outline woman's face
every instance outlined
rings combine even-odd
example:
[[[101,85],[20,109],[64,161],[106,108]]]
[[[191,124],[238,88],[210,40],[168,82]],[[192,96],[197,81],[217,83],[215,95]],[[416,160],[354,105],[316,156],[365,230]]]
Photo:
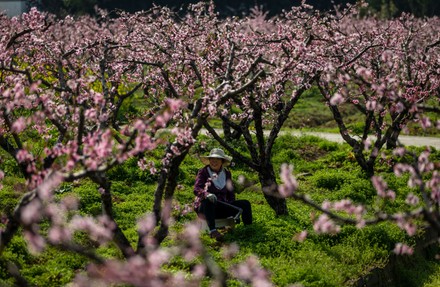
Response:
[[[223,160],[219,158],[209,158],[209,165],[211,169],[212,170],[217,172],[220,171],[221,168],[223,163]]]

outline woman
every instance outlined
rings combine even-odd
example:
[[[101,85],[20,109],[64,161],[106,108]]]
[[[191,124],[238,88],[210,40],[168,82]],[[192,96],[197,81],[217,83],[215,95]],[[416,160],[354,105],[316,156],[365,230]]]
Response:
[[[194,207],[197,213],[206,219],[210,232],[210,237],[221,241],[222,236],[215,227],[215,219],[220,218],[225,218],[236,215],[239,209],[242,209],[242,220],[245,225],[252,224],[252,212],[250,202],[246,200],[236,200],[231,177],[231,172],[225,168],[230,164],[232,158],[226,155],[222,149],[213,148],[208,156],[201,157],[201,160],[206,166],[199,170],[195,181],[194,192],[196,196]]]

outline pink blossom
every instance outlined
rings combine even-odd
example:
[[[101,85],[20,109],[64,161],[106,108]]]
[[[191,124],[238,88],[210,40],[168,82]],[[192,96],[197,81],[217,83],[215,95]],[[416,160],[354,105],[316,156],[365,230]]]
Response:
[[[405,109],[405,107],[403,103],[399,101],[400,102],[396,103],[394,107],[396,112],[398,113],[402,113]]]
[[[150,169],[150,173],[154,175],[155,174],[157,173],[157,169],[155,167],[151,167]]]
[[[184,225],[183,238],[194,247],[198,249],[202,247],[200,239],[200,229],[199,225],[195,222]]]
[[[40,201],[38,200],[32,200],[31,202],[24,207],[21,213],[21,218],[22,222],[26,225],[29,225],[37,221],[41,218],[42,205]]]
[[[399,177],[402,176],[403,173],[408,172],[413,173],[414,170],[412,166],[404,164],[399,163],[395,165],[393,169],[394,169],[394,174]]]
[[[330,100],[330,105],[338,105],[344,102],[344,100],[343,96],[339,93],[335,93]]]
[[[79,206],[79,200],[77,197],[68,195],[70,196],[66,196],[61,199],[61,203],[66,210],[77,210]]]
[[[207,267],[205,265],[201,264],[197,264],[193,269],[192,272],[192,276],[196,277],[197,278],[203,278],[207,272]]]
[[[185,104],[182,100],[178,99],[173,99],[169,98],[165,100],[165,101],[168,106],[173,113],[177,111],[183,107],[185,106]]]
[[[397,147],[397,148],[393,150],[393,154],[397,156],[400,156],[401,157],[405,155],[406,151],[407,150],[403,147]]]
[[[169,121],[163,116],[160,115],[156,117],[155,122],[156,126],[160,128],[163,128],[167,125],[165,124]]]
[[[33,231],[25,230],[24,232],[24,236],[26,240],[29,245],[29,249],[33,254],[37,254],[43,251],[45,247],[46,243],[45,239],[39,234],[38,233]]]
[[[407,197],[405,202],[409,205],[414,206],[418,205],[419,201],[419,200],[418,196],[414,195],[413,193],[409,193]]]
[[[417,226],[413,223],[402,216],[398,214],[396,222],[397,226],[403,230],[405,230],[408,235],[410,236],[414,236],[415,235],[417,230]]]
[[[304,242],[308,235],[308,232],[306,231],[301,231],[301,232],[296,234],[293,238],[295,241],[301,242]]]
[[[12,132],[17,133],[19,133],[23,131],[26,127],[26,122],[25,118],[21,117],[19,117],[12,125],[12,129],[11,127]]]
[[[427,181],[426,185],[430,190],[431,188],[431,192],[440,192],[440,172],[436,170],[435,170],[432,175],[431,179]]]
[[[249,282],[253,286],[268,287],[274,285],[270,281],[268,277],[268,273],[260,266],[258,259],[254,256],[250,256],[244,263],[240,264],[232,269],[233,274],[239,279],[246,281],[244,282]]]
[[[137,163],[137,164],[142,171],[146,170],[147,167],[145,159],[141,158],[143,159],[140,159]]]
[[[105,99],[102,93],[93,92],[93,98],[94,104],[100,106],[104,104],[105,103]]]
[[[222,254],[223,258],[230,260],[231,259],[235,257],[238,253],[240,248],[238,244],[234,242],[230,244],[223,247],[222,250]]]
[[[106,217],[101,217],[96,220],[90,217],[86,217],[74,216],[70,222],[70,227],[73,230],[81,230],[87,232],[91,237],[93,239],[101,243],[107,242],[111,240],[113,236],[113,232],[114,226],[111,225],[109,220],[105,220]]]
[[[171,150],[174,154],[175,155],[180,155],[181,153],[181,152],[177,146],[173,145],[171,146]]]
[[[321,203],[321,207],[325,210],[330,210],[332,207],[333,206],[331,202],[327,200],[324,200],[322,204]]]
[[[85,110],[84,116],[88,119],[92,121],[96,120],[97,114],[97,113],[96,109],[92,108]]]
[[[401,243],[397,243],[394,248],[393,252],[398,255],[412,255],[414,251],[413,248],[412,248],[405,244]]]
[[[364,147],[365,151],[369,151],[371,146],[372,146],[371,140],[372,139],[369,138],[365,139],[364,143]]]
[[[293,166],[291,165],[286,164],[282,164],[281,167],[280,177],[283,182],[283,184],[279,185],[278,190],[279,194],[283,197],[289,197],[296,191],[298,187],[298,183],[295,178],[292,174],[293,170]]]
[[[164,249],[158,249],[148,254],[147,260],[150,266],[150,268],[157,269],[157,270],[165,263],[170,259],[170,254]]]
[[[377,102],[375,101],[367,101],[366,106],[367,110],[372,111],[374,111],[375,110],[377,106]]]
[[[434,191],[432,191],[430,195],[431,199],[438,204],[440,203],[440,191],[436,190]]]
[[[417,176],[416,175],[412,175],[408,181],[408,186],[411,187],[420,187],[423,183],[421,179]]]
[[[57,243],[69,241],[71,240],[72,235],[71,231],[67,228],[63,228],[65,227],[55,225],[50,228],[48,233],[48,237],[51,243]]]
[[[429,172],[434,169],[434,163],[429,160],[430,153],[427,151],[425,151],[421,153],[418,159],[418,167],[421,173]]]
[[[364,228],[366,225],[366,221],[364,219],[360,219],[356,225],[357,228]]]
[[[324,233],[335,234],[339,232],[340,232],[340,226],[336,225],[333,220],[330,219],[327,214],[323,214],[314,222],[313,227],[315,232],[318,233]]]
[[[385,198],[386,196],[387,188],[388,188],[386,183],[381,176],[374,176],[371,178],[373,186],[376,190],[378,195]]]
[[[156,222],[154,214],[149,214],[145,216],[138,220],[137,225],[138,227],[138,231],[142,234],[147,234],[155,228],[156,224]]]
[[[422,117],[422,118],[420,122],[423,129],[426,129],[432,126],[432,124],[429,118],[427,117]]]
[[[46,200],[52,197],[53,192],[64,180],[64,178],[62,174],[58,172],[52,172],[45,178],[44,178],[43,182],[38,186],[37,191],[41,199]]]
[[[67,86],[72,90],[75,90],[77,88],[78,84],[76,81],[72,80],[68,80],[67,82]]]

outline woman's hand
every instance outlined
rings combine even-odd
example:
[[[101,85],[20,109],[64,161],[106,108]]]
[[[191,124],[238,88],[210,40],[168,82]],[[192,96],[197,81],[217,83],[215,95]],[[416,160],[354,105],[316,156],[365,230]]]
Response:
[[[215,195],[211,193],[209,193],[206,197],[207,199],[213,203],[216,203],[217,202],[217,198],[216,195]]]

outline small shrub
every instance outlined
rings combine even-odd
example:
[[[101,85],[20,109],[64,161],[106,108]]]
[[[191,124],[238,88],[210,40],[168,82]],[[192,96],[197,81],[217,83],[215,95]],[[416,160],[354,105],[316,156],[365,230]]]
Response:
[[[89,181],[83,181],[80,186],[74,188],[74,193],[77,194],[80,200],[80,211],[88,215],[98,215],[102,213],[101,196],[98,190],[97,185]]]
[[[20,169],[16,161],[8,154],[2,150],[0,152],[0,164],[1,168],[0,169],[7,175],[21,176],[22,174]]]
[[[3,182],[4,186],[0,191],[0,214],[2,213],[7,214],[11,214],[18,202],[20,197],[22,196],[22,193],[17,191],[21,185],[21,179],[8,177]]]
[[[366,203],[371,200],[376,196],[377,192],[372,185],[370,180],[359,178],[359,179],[343,186],[337,196],[340,198],[349,198],[355,202],[362,203]]]
[[[334,142],[328,141],[324,141],[319,143],[319,148],[323,150],[328,152],[335,151],[339,149],[339,144]]]
[[[116,166],[110,170],[109,170],[107,174],[110,180],[122,181],[131,182],[138,181],[142,181],[146,183],[153,183],[157,182],[158,178],[158,173],[152,174],[149,169],[143,170],[138,166],[138,158],[131,158],[124,163],[124,164]],[[157,162],[155,166],[158,166]],[[159,167],[155,167],[158,169],[159,171]]]
[[[276,153],[274,153],[272,160],[274,161],[272,162],[278,164],[287,163],[292,163],[301,159],[300,155],[294,151],[290,149],[286,149],[279,151]]]
[[[330,190],[336,190],[340,188],[342,186],[349,176],[349,174],[345,172],[343,172],[339,170],[327,170],[323,171],[318,171],[313,175],[311,176],[311,180],[315,183],[316,187],[320,188],[324,188]]]

